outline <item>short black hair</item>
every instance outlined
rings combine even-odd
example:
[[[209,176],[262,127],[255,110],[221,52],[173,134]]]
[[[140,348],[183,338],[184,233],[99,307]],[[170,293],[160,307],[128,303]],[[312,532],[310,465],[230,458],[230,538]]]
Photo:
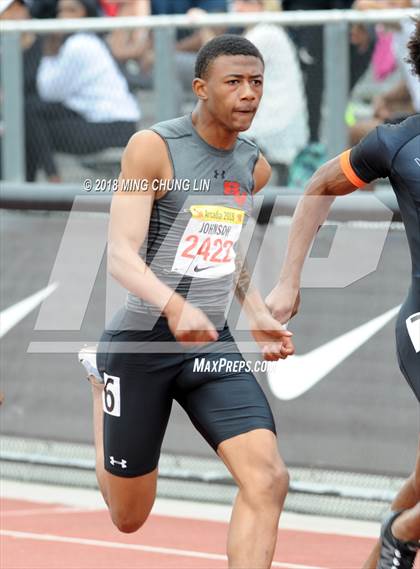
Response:
[[[413,74],[417,75],[420,79],[420,18],[414,20],[415,28],[413,32],[407,45],[408,50],[409,54],[406,60],[411,66]]]
[[[239,35],[231,34],[224,34],[215,37],[204,45],[198,53],[195,65],[195,77],[200,78],[204,78],[212,62],[218,57],[224,55],[239,55],[252,56],[258,58],[264,64],[264,60],[262,55],[255,45],[247,39]]]

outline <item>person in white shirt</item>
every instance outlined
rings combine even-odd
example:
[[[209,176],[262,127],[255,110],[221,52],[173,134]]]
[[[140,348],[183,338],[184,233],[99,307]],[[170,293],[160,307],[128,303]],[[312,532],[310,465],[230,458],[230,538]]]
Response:
[[[135,133],[140,116],[140,109],[134,96],[130,93],[126,79],[120,71],[104,41],[94,34],[81,32],[65,36],[55,34],[46,38],[43,57],[37,73],[37,86],[41,101],[39,108],[35,109],[31,119],[34,123],[43,152],[42,164],[50,180],[55,181],[59,178],[54,158],[55,151],[77,154],[96,152],[106,148],[125,146],[129,138]],[[58,0],[58,18],[93,17],[97,15],[96,0]]]

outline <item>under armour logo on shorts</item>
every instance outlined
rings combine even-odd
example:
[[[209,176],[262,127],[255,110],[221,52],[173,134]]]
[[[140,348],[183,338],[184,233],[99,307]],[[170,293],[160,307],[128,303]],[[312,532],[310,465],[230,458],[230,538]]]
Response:
[[[125,459],[121,459],[121,461],[116,460],[113,456],[110,456],[110,464],[113,466],[117,465],[122,466],[120,467],[124,469],[127,468],[127,462]]]

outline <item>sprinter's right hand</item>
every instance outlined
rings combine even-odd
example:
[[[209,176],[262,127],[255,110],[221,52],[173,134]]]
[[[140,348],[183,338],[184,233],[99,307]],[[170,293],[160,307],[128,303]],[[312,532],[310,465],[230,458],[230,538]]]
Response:
[[[202,310],[193,306],[182,297],[175,293],[169,301],[164,310],[164,314],[167,319],[169,328],[177,341],[186,346],[195,345],[203,345],[217,340],[218,334],[214,326]]]

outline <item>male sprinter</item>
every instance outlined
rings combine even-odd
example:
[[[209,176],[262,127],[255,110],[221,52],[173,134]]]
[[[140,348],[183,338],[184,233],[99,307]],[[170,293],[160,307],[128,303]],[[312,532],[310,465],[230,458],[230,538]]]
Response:
[[[197,57],[193,89],[199,101],[191,115],[160,123],[133,136],[123,155],[119,191],[114,194],[111,209],[108,249],[108,271],[129,291],[125,308],[117,314],[101,338],[96,362],[84,352],[79,356],[87,368],[93,387],[97,478],[114,523],[124,533],[138,530],[148,517],[155,498],[159,454],[173,399],[179,402],[201,434],[226,464],[240,488],[232,514],[227,547],[230,568],[252,569],[269,568],[273,558],[279,518],[288,487],[288,474],[278,451],[273,418],[267,400],[239,352],[225,322],[224,314],[233,282],[237,241],[252,205],[252,198],[269,180],[270,167],[253,143],[238,134],[249,128],[262,96],[264,64],[261,54],[251,42],[239,36],[218,36],[203,47]],[[271,315],[256,289],[247,292],[248,281],[243,272],[236,289],[250,321],[251,329],[267,360],[277,360],[294,352],[290,335]],[[144,182],[142,192],[130,192],[132,180]],[[182,185],[182,191],[168,191],[174,181]],[[137,346],[126,351],[127,343]],[[206,365],[197,366],[204,357]],[[165,343],[160,352],[155,349]]]
[[[290,231],[287,253],[278,284],[266,299],[267,303],[273,314],[280,322],[286,322],[296,310],[302,267],[310,246],[320,224],[325,221],[331,204],[335,197],[347,194],[378,178],[388,177],[395,192],[405,226],[412,260],[412,284],[406,300],[400,311],[396,328],[397,349],[400,369],[420,402],[420,115],[416,114],[398,125],[379,126],[360,142],[357,146],[322,166],[313,176],[295,213]],[[419,446],[415,471],[397,495],[392,505],[393,513],[384,521],[381,541],[372,553],[364,569],[408,569],[413,566],[420,539],[420,450]],[[409,60],[415,74],[420,78],[420,21],[416,21],[416,29],[409,42]],[[324,199],[314,199],[320,196]]]

